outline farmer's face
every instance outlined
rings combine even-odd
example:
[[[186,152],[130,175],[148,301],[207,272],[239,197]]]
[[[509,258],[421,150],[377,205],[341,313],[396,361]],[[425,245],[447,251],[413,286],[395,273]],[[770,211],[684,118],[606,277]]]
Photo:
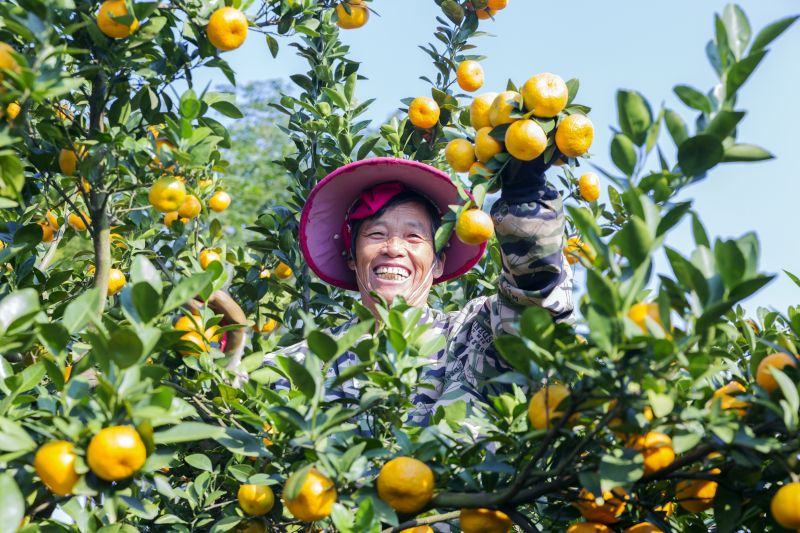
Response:
[[[350,260],[349,265],[356,273],[362,301],[367,307],[374,310],[374,302],[369,293],[373,290],[390,304],[396,295],[403,296],[409,304],[416,306],[425,305],[433,280],[443,273],[443,261],[436,260],[430,216],[424,206],[415,201],[390,207],[380,218],[364,221],[355,237],[355,260]]]

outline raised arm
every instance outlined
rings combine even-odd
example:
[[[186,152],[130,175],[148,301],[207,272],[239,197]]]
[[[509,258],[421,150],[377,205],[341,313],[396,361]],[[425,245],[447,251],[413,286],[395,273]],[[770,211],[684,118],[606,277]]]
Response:
[[[502,254],[503,272],[498,282],[497,315],[498,323],[494,324],[507,333],[514,333],[512,326],[526,306],[538,306],[548,310],[557,321],[570,320],[574,309],[572,298],[572,271],[563,254],[565,222],[561,197],[555,189],[547,184],[544,174],[545,167],[538,160],[528,163],[520,164],[509,172],[511,178],[504,177],[501,199],[492,206],[491,213]]]

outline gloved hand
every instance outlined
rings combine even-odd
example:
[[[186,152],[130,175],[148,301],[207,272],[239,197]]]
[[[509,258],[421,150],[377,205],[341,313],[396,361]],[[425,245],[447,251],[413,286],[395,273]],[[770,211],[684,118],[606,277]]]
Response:
[[[547,185],[545,173],[559,157],[560,153],[556,151],[550,158],[550,162],[545,163],[543,155],[531,161],[526,162],[512,159],[502,172],[501,177],[502,187],[501,198],[514,203],[522,203],[536,199],[541,198],[544,193],[552,190]]]

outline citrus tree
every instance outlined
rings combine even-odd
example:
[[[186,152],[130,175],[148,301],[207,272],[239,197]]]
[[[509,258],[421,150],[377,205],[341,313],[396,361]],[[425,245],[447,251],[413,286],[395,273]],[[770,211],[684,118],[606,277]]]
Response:
[[[338,36],[368,24],[372,2],[295,0],[252,3],[11,0],[0,5],[0,96],[5,117],[0,129],[0,352],[0,527],[11,530],[146,531],[456,531],[780,531],[800,528],[798,464],[798,308],[746,316],[739,303],[771,280],[759,271],[757,235],[711,241],[691,203],[674,200],[683,188],[712,177],[715,166],[772,158],[756,139],[737,139],[737,127],[745,117],[736,95],[795,17],[775,22],[754,34],[742,9],[730,4],[717,18],[706,54],[720,81],[707,92],[677,84],[674,92],[697,118],[687,125],[687,110],[653,109],[642,93],[619,90],[611,153],[614,169],[596,169],[610,185],[601,191],[598,175],[585,169],[594,131],[589,108],[580,104],[579,81],[531,71],[503,84],[484,75],[476,49],[482,20],[505,15],[507,0],[441,0],[435,43],[422,47],[432,60],[431,93],[405,99],[396,117],[379,126],[361,118],[372,102],[355,98],[359,66]],[[495,379],[503,392],[470,405],[459,401],[439,409],[424,428],[410,423],[418,372],[445,341],[427,334],[420,310],[398,302],[375,318],[350,294],[323,284],[304,266],[297,244],[298,215],[311,189],[328,171],[375,154],[411,158],[449,170],[462,194],[435,236],[440,248],[453,231],[466,242],[491,239],[491,221],[482,209],[493,192],[525,176],[525,168],[548,169],[568,208],[565,259],[588,275],[576,323],[554,323],[549,313],[534,307],[522,314],[517,334],[493,339],[510,370]],[[288,186],[280,199],[248,220],[251,240],[241,245],[226,239],[222,224],[210,213],[237,209],[237,197],[226,190],[227,173],[249,176],[234,143],[249,137],[228,120],[244,117],[233,93],[196,90],[191,72],[198,67],[218,68],[235,83],[224,53],[240,46],[249,33],[262,33],[272,55],[288,43],[308,65],[270,105],[285,138],[269,148]],[[430,303],[448,312],[494,290],[503,265],[498,244],[491,240],[488,253],[474,271],[434,290]],[[678,251],[663,245],[672,228],[691,218],[695,249]],[[328,378],[327,368],[347,350],[360,359],[345,375]],[[311,351],[303,360],[268,353],[302,339]],[[339,398],[335,389],[352,377],[362,384],[358,399]],[[361,322],[339,337],[329,330],[355,313]],[[655,274],[652,257],[664,252],[672,271]]]

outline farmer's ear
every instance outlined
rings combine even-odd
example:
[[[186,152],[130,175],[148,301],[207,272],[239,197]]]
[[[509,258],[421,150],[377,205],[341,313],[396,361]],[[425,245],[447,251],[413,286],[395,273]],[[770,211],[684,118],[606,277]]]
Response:
[[[348,268],[349,268],[354,271],[356,270],[356,265],[355,260],[351,252],[350,254],[348,254],[347,264]]]
[[[432,266],[433,271],[433,275],[434,279],[439,277],[443,274],[446,258],[444,251],[439,256],[435,256],[434,261],[433,268]]]

